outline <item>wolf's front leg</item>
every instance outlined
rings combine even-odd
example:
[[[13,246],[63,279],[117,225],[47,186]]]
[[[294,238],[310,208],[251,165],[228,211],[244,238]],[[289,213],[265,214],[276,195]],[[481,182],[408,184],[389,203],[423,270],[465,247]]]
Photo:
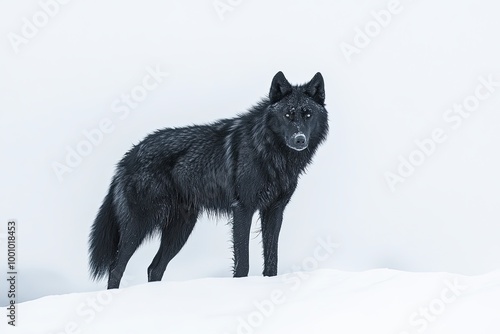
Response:
[[[233,275],[235,277],[244,277],[248,276],[249,266],[249,240],[251,223],[252,221],[253,211],[249,210],[241,205],[239,205],[233,209],[233,258],[234,262]]]
[[[261,223],[263,243],[264,259],[264,265],[263,276],[277,276],[278,254],[278,243],[279,235],[282,223],[284,209],[288,200],[284,203],[279,203],[271,206],[267,209],[263,209],[260,213],[261,217]]]

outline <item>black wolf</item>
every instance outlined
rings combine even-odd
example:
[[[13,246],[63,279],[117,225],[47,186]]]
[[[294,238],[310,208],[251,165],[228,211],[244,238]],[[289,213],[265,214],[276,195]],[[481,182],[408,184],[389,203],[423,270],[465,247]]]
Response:
[[[187,240],[199,216],[203,211],[232,216],[234,264],[233,277],[243,277],[249,274],[249,238],[252,216],[258,210],[260,214],[263,243],[264,268],[263,275],[272,276],[277,274],[278,239],[284,210],[296,188],[299,177],[311,160],[318,147],[326,138],[328,131],[328,117],[324,102],[325,97],[323,76],[318,72],[307,84],[292,86],[281,72],[277,72],[273,79],[268,97],[262,100],[247,112],[231,119],[223,119],[207,125],[198,125],[179,128],[165,128],[152,133],[126,153],[118,164],[108,192],[93,224],[89,243],[91,276],[95,279],[108,275],[108,289],[118,287],[128,261],[145,238],[157,232],[161,235],[161,245],[148,270],[148,281],[160,281],[168,263],[180,250]]]

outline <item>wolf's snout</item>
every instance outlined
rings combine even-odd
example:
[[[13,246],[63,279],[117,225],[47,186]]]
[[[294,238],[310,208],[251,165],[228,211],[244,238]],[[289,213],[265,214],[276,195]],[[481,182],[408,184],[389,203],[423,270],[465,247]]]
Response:
[[[295,134],[293,137],[293,143],[298,146],[302,146],[306,144],[306,138],[304,134],[298,133],[300,134]]]
[[[297,151],[301,151],[307,148],[308,145],[307,138],[303,133],[299,132],[292,135],[288,141],[287,139],[287,145],[291,148]]]

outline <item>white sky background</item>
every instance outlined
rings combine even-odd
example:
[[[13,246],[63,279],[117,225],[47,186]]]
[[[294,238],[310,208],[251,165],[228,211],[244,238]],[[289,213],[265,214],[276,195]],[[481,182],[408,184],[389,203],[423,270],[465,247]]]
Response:
[[[281,69],[292,83],[308,82],[318,70],[324,75],[331,130],[327,143],[320,148],[287,209],[280,239],[280,274],[289,271],[312,253],[319,237],[329,237],[340,245],[335,255],[321,266],[344,270],[363,270],[382,267],[413,271],[445,271],[469,274],[482,274],[500,268],[500,157],[500,86],[455,130],[442,118],[446,110],[474,95],[480,76],[500,81],[499,5],[489,1],[403,0],[388,24],[348,61],[340,47],[343,42],[353,45],[357,27],[363,29],[374,20],[371,12],[388,8],[389,1],[243,1],[221,19],[210,1],[72,1],[61,8],[37,34],[15,52],[8,38],[9,33],[21,34],[24,16],[30,20],[41,8],[37,1],[7,2],[0,4],[0,209],[1,233],[5,233],[7,219],[18,220],[19,290],[22,301],[50,294],[94,290],[104,287],[106,282],[92,283],[88,277],[87,244],[89,231],[119,159],[135,143],[157,128],[203,123],[241,113],[267,94],[273,75]],[[170,263],[163,280],[231,276],[230,228],[225,221],[202,218],[181,253]],[[383,174],[397,171],[399,154],[406,158],[418,147],[413,141],[431,137],[434,128],[442,128],[448,138],[392,193]],[[74,149],[85,138],[82,131],[94,129],[108,117],[115,127],[61,183],[51,167],[54,161],[64,163],[68,146]],[[170,75],[122,120],[112,109],[112,103],[141,83],[149,68],[158,67]],[[146,270],[158,248],[157,239],[139,249],[125,271],[130,285],[147,281]],[[252,234],[250,275],[260,275],[262,267],[260,235]],[[5,251],[0,251],[1,268],[5,268]],[[3,306],[6,296],[0,297]]]

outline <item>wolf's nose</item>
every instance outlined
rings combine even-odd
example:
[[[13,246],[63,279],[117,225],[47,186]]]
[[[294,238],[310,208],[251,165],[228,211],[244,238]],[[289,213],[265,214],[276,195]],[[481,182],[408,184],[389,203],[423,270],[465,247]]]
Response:
[[[296,145],[304,145],[306,141],[306,138],[304,134],[296,134],[295,136],[294,134],[293,140]]]

